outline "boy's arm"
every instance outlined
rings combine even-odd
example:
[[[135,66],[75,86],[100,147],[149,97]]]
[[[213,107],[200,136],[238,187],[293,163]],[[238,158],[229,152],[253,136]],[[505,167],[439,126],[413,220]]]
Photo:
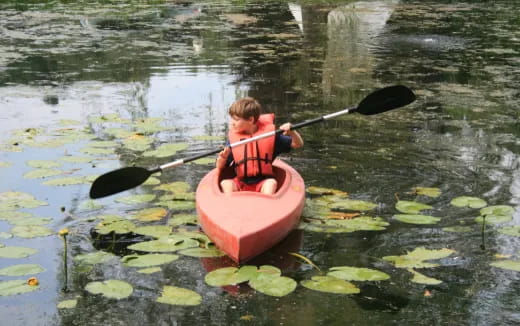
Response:
[[[216,162],[216,168],[220,170],[226,167],[226,166],[230,152],[231,152],[231,150],[229,146],[226,146],[218,155]]]
[[[291,123],[286,123],[280,126],[280,130],[284,130],[284,135],[290,136],[292,138],[291,147],[292,148],[298,148],[302,147],[304,143],[303,139],[300,134],[296,131],[295,130],[291,130]]]

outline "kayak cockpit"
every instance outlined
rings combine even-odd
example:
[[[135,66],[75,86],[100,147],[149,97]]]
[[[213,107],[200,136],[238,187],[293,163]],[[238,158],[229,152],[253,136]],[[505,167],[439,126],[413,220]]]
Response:
[[[277,183],[277,188],[276,192],[278,192],[283,186],[286,180],[287,175],[286,174],[287,172],[283,169],[277,166],[273,166],[274,178],[276,179]],[[235,177],[236,175],[234,168],[231,166],[229,166],[221,170],[218,176],[218,187],[221,193],[223,191],[220,187],[220,182],[225,179],[231,179]]]

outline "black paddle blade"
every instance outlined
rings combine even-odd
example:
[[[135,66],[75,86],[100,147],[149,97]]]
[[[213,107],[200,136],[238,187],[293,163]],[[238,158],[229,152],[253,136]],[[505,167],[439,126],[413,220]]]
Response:
[[[355,111],[364,115],[372,115],[381,113],[410,104],[415,101],[416,97],[415,95],[408,87],[399,85],[382,88],[370,94],[362,100]]]
[[[90,190],[90,198],[94,199],[103,197],[118,193],[135,187],[140,185],[148,179],[148,178],[153,172],[149,171],[146,169],[138,167],[126,167],[103,174],[94,181]]]

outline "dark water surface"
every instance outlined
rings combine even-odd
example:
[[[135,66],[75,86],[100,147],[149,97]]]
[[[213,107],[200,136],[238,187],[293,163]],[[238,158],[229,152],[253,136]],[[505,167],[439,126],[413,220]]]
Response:
[[[520,224],[520,19],[520,4],[515,1],[394,1],[340,2],[226,1],[204,2],[159,1],[139,2],[111,1],[3,1],[0,7],[0,161],[11,165],[0,168],[0,192],[15,191],[30,193],[49,205],[21,210],[54,220],[46,226],[56,232],[65,227],[69,228],[68,292],[64,292],[63,245],[59,236],[0,239],[3,245],[37,248],[38,254],[24,259],[0,259],[0,268],[16,264],[40,264],[47,270],[39,275],[39,291],[0,298],[0,317],[11,325],[366,325],[421,324],[515,325],[520,323],[519,305],[520,273],[489,266],[499,254],[517,259],[520,238],[497,233],[500,227]],[[92,176],[126,165],[151,166],[215,148],[222,143],[226,130],[227,108],[236,98],[247,95],[257,97],[266,109],[277,114],[277,122],[299,122],[354,105],[374,89],[394,84],[408,85],[419,99],[408,107],[375,116],[352,115],[302,130],[306,146],[286,157],[303,176],[307,185],[340,189],[351,194],[351,198],[378,203],[377,215],[391,223],[386,230],[348,233],[297,232],[279,252],[298,251],[325,271],[334,266],[372,267],[390,274],[390,281],[357,283],[361,294],[343,295],[314,292],[299,285],[293,293],[277,299],[260,293],[209,287],[204,281],[207,266],[202,259],[185,257],[166,265],[158,273],[143,275],[113,259],[87,270],[72,262],[72,256],[103,249],[126,255],[123,241],[116,247],[95,241],[90,232],[99,214],[127,214],[154,204],[126,205],[113,200],[132,194],[152,193],[147,186],[97,201],[103,209],[85,209],[82,205],[88,198],[89,183],[62,187],[42,185],[46,179],[29,179],[22,176],[33,169],[25,163],[29,160],[57,160],[65,155],[87,155],[80,150],[90,142],[85,136],[58,147],[23,144],[33,128],[41,128],[41,137],[54,136],[63,129],[83,130],[96,140],[113,140],[108,130],[121,124],[95,121],[101,116],[114,113],[133,122],[148,118],[162,118],[163,131],[153,133],[155,144],[185,142],[190,147],[174,156],[157,159],[143,158],[140,151],[117,149],[113,155],[99,155],[89,164],[64,163],[62,169],[75,175]],[[457,252],[439,261],[439,267],[419,271],[443,282],[437,286],[411,283],[411,273],[380,259],[384,256],[400,255],[422,246],[432,249],[449,248]],[[463,195],[480,197],[492,205],[509,205],[515,208],[512,221],[502,225],[487,225],[483,240],[477,210],[451,207],[450,200]],[[404,224],[394,219],[396,198],[420,201],[434,206],[427,214],[443,218],[435,225]],[[88,282],[116,278],[134,285],[132,297],[118,301],[91,295],[83,289]],[[164,284],[192,289],[202,296],[202,303],[194,307],[172,306],[155,302]],[[160,182],[185,181],[194,187],[212,165],[186,165],[161,174]],[[283,273],[299,282],[319,274],[315,269],[294,257],[283,256]],[[443,192],[438,198],[410,195],[413,186],[437,187]],[[58,301],[78,299],[75,309],[56,309]],[[469,226],[469,233],[445,232],[444,226]],[[12,225],[0,220],[0,232],[9,232]],[[21,278],[0,276],[1,281]]]

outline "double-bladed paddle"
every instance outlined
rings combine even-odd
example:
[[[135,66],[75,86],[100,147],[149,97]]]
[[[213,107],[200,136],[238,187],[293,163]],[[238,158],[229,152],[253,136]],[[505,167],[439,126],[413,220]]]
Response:
[[[135,187],[140,185],[144,182],[153,174],[171,168],[208,156],[219,153],[223,148],[219,148],[214,150],[174,161],[160,166],[154,169],[150,170],[140,167],[126,167],[103,174],[94,181],[90,190],[90,197],[94,199],[103,197],[118,193]],[[415,95],[409,88],[399,85],[382,88],[371,93],[362,100],[357,107],[349,108],[314,119],[295,124],[290,127],[293,130],[297,129],[320,122],[342,115],[356,112],[365,115],[372,115],[381,113],[410,104],[416,99]],[[231,144],[228,146],[232,148],[285,132],[279,129],[278,130],[266,133]]]

